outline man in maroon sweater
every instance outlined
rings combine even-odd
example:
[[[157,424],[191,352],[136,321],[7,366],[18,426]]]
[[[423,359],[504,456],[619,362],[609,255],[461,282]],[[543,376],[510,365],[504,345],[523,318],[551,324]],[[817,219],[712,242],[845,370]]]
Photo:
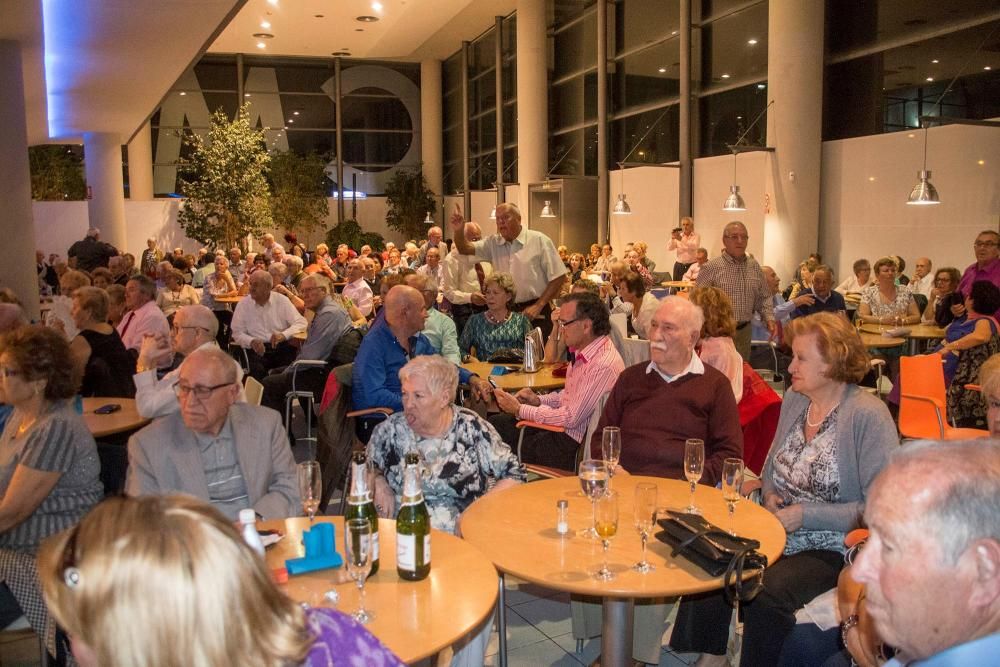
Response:
[[[683,463],[685,439],[698,438],[705,441],[705,465],[701,483],[715,486],[719,481],[724,459],[728,457],[742,458],[743,440],[736,402],[728,379],[719,371],[703,364],[694,351],[704,319],[701,309],[680,297],[666,297],[654,316],[649,329],[651,363],[630,366],[619,377],[611,393],[591,443],[591,456],[601,459],[601,432],[605,426],[620,426],[622,438],[621,467],[629,473],[679,479],[684,479]]]

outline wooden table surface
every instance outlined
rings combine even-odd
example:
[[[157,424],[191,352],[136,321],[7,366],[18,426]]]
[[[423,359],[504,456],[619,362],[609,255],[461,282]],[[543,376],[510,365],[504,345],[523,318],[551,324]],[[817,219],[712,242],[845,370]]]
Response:
[[[907,341],[903,338],[893,337],[886,337],[881,334],[862,331],[860,334],[863,344],[868,348],[891,348],[905,345]]]
[[[83,399],[83,418],[94,438],[98,439],[112,435],[138,429],[148,424],[151,420],[141,417],[138,413],[134,399],[114,397],[92,397]],[[117,404],[121,406],[121,410],[106,415],[95,414],[93,410],[108,404]]]
[[[221,296],[213,297],[214,301],[218,303],[231,304],[235,304],[242,300],[247,295],[239,295],[237,296]]]
[[[365,585],[366,607],[374,612],[375,618],[366,626],[407,664],[435,655],[480,625],[493,611],[498,592],[496,571],[488,558],[475,547],[451,534],[433,531],[431,571],[428,577],[418,583],[399,579],[396,569],[395,520],[379,519],[380,569]],[[317,571],[292,577],[282,587],[292,599],[312,605],[332,607],[346,613],[353,613],[359,604],[356,585],[347,578],[344,568]],[[291,518],[262,522],[259,527],[284,531],[285,537],[265,552],[268,566],[272,568],[283,567],[285,559],[303,556],[300,534],[310,526],[307,518]],[[316,522],[329,521],[335,524],[337,552],[343,554],[343,517],[317,517]],[[339,603],[332,604],[323,598],[328,590],[336,590],[340,596]]]
[[[630,568],[641,556],[641,541],[633,522],[633,495],[637,482],[652,482],[658,486],[658,507],[680,508],[688,505],[689,489],[687,482],[652,477],[619,475],[612,481],[612,488],[620,493],[618,534],[611,540],[608,558],[609,567],[617,576],[608,582],[596,580],[592,574],[602,561],[600,541],[577,537],[576,531],[592,525],[591,501],[581,495],[578,477],[569,477],[533,482],[482,497],[466,510],[461,523],[463,538],[487,554],[499,570],[551,589],[600,597],[646,598],[687,594],[719,589],[722,579],[712,577],[682,558],[670,559],[668,546],[650,536],[647,559],[657,567],[644,575]],[[783,551],[786,533],[774,515],[758,505],[743,501],[737,504],[735,516],[738,534],[759,540],[769,563],[773,563]],[[703,508],[705,519],[721,527],[728,528],[728,513],[721,491],[699,484],[695,495],[697,507]],[[562,538],[555,530],[556,504],[559,499],[568,500],[570,532]]]
[[[503,375],[489,375],[495,366],[518,366],[514,364],[497,364],[475,361],[462,364],[462,367],[485,379],[492,377],[498,387],[509,392],[515,392],[525,387],[543,391],[559,389],[565,387],[565,378],[552,376],[557,364],[542,364],[536,373],[526,373],[519,371],[513,371]]]
[[[696,283],[692,281],[674,281],[664,281],[659,284],[663,287],[670,288],[684,289],[691,288],[695,287]]]
[[[917,325],[906,325],[906,329],[910,329],[910,333],[906,335],[906,338],[921,339],[937,339],[944,338],[945,334],[945,328],[934,325],[919,324]],[[869,323],[862,325],[861,331],[865,333],[881,334],[879,325]],[[882,329],[887,329],[893,327],[886,326]]]

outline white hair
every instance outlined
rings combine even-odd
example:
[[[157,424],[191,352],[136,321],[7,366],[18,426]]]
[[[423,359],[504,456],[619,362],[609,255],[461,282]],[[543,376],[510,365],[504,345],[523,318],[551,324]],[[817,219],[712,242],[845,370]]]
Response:
[[[421,355],[414,358],[399,370],[399,381],[403,382],[414,376],[418,376],[424,378],[430,391],[437,396],[442,397],[448,396],[448,402],[453,401],[457,390],[458,382],[458,371],[455,364],[438,355]]]

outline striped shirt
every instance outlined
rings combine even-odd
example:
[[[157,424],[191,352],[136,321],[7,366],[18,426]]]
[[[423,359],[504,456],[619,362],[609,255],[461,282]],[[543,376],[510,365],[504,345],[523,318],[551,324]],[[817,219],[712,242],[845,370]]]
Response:
[[[749,322],[755,312],[760,314],[764,322],[774,321],[773,310],[768,289],[760,266],[756,260],[746,255],[740,258],[735,258],[724,252],[721,256],[711,260],[701,267],[696,283],[698,287],[718,287],[730,298],[737,323]]]
[[[55,404],[21,435],[16,434],[24,416],[16,409],[9,419],[0,438],[0,494],[6,493],[16,468],[20,465],[37,471],[61,473],[56,485],[26,520],[0,535],[0,548],[33,552],[44,538],[73,526],[103,497],[103,487],[99,478],[100,466],[95,442],[81,416],[76,413],[70,402],[62,401]]]
[[[201,433],[195,433],[199,446],[208,489],[208,501],[231,520],[237,521],[240,510],[251,507],[246,485],[239,462],[230,422],[228,418],[217,436]]]
[[[565,387],[562,391],[540,395],[540,406],[520,405],[518,418],[550,425],[563,426],[568,435],[578,442],[584,438],[591,416],[601,395],[611,390],[625,366],[623,360],[608,336],[600,336],[583,348],[575,351],[575,361],[568,369]]]

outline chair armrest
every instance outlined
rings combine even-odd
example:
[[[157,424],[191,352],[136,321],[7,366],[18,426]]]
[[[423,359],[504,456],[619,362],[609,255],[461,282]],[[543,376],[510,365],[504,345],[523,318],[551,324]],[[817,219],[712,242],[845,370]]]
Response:
[[[743,483],[740,489],[740,495],[746,497],[747,497],[754,492],[762,488],[762,481],[759,479],[750,479]]]
[[[327,361],[319,360],[297,359],[287,367],[292,369],[303,368],[321,368],[327,365]]]
[[[516,423],[516,428],[530,427],[560,433],[565,432],[565,428],[560,426],[544,424],[528,420],[521,420]]]
[[[902,398],[930,403],[939,411],[944,411],[946,408],[945,404],[939,400],[931,397],[909,394],[905,393],[901,393],[900,397]]]
[[[345,416],[349,418],[353,418],[379,414],[386,416],[392,415],[394,411],[390,408],[382,407],[375,407],[366,409],[351,411],[347,412]]]
[[[526,463],[528,464],[523,464],[527,473],[536,475],[545,478],[557,478],[574,476],[573,472],[536,464]]]

